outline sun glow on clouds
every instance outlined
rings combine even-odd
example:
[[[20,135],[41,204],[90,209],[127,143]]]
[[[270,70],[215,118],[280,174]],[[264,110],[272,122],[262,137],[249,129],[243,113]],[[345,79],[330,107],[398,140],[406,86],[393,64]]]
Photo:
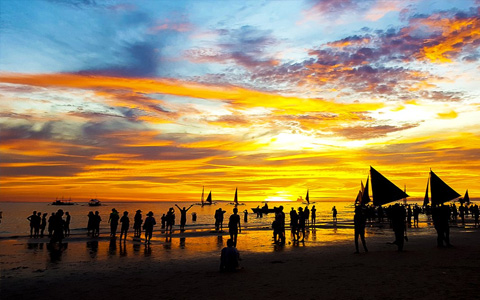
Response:
[[[480,41],[478,6],[467,1],[460,4],[438,1],[437,8],[417,2],[329,0],[325,1],[283,2],[275,9],[250,2],[245,5],[224,5],[215,13],[197,2],[195,15],[184,8],[181,0],[157,10],[139,3],[126,9],[109,10],[109,25],[88,34],[84,44],[57,43],[47,36],[61,36],[61,28],[52,27],[44,17],[27,24],[8,3],[0,15],[12,14],[10,31],[1,31],[0,53],[7,53],[0,61],[0,108],[1,200],[50,200],[60,195],[86,200],[96,193],[101,200],[198,200],[202,186],[212,190],[218,199],[233,199],[234,186],[241,191],[241,200],[295,200],[309,189],[312,197],[348,200],[355,197],[361,180],[366,180],[368,165],[375,166],[393,181],[407,184],[409,192],[414,198],[423,196],[427,171],[431,167],[445,175],[458,191],[468,187],[473,198],[477,195],[480,159],[479,50]],[[93,57],[102,64],[85,62],[80,69],[66,64],[63,71],[50,70],[45,54],[67,52],[77,58]],[[103,5],[70,6],[46,3],[64,12],[58,18],[74,23],[79,9],[85,17],[90,9],[103,10]],[[26,55],[27,42],[18,29],[41,21],[44,32],[31,29],[31,35],[36,37],[38,53]],[[35,72],[22,68],[23,63],[44,66]],[[273,16],[266,22],[265,13]]]

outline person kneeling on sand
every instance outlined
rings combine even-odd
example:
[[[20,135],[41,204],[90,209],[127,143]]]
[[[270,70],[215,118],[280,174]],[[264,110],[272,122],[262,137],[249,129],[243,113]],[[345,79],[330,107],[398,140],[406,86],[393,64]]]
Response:
[[[224,247],[221,252],[221,258],[220,271],[222,272],[226,271],[231,272],[236,271],[239,267],[239,262],[240,258],[238,250],[234,247],[234,243],[232,239],[228,239],[227,242],[227,247]]]

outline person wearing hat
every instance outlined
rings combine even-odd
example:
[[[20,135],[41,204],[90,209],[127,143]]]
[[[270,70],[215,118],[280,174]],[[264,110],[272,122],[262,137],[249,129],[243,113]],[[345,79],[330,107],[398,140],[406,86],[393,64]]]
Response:
[[[116,235],[116,232],[117,230],[120,217],[116,209],[114,208],[113,208],[109,218],[108,223],[110,223],[111,232],[110,236],[113,237],[117,236]]]
[[[141,226],[143,222],[141,211],[142,210],[137,210],[135,215],[134,218],[134,227],[133,225],[134,231],[134,237],[140,238],[141,236],[142,226]]]
[[[150,243],[150,241],[152,237],[153,229],[154,225],[156,225],[156,221],[154,217],[153,216],[153,212],[151,211],[147,214],[147,218],[146,218],[144,223],[143,228],[145,231],[145,243],[151,244]]]

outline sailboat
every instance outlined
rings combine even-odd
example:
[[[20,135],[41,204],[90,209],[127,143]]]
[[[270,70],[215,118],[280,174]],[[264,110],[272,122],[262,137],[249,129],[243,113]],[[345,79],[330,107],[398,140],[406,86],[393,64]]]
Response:
[[[371,184],[372,190],[373,206],[379,206],[402,199],[410,196],[372,167],[370,167]],[[368,178],[366,186],[362,199],[362,204],[365,204],[364,201],[369,201],[368,192]]]
[[[235,194],[233,202],[228,203],[236,206],[241,205],[246,205],[243,203],[239,203],[238,200],[238,188],[236,188],[235,193]]]
[[[310,204],[309,195],[309,191],[307,188],[307,193],[305,199],[307,203],[308,206]]]
[[[430,202],[428,196],[428,188],[430,184],[431,202],[433,206],[439,205],[457,198],[462,196],[454,190],[434,173],[431,169],[429,178],[427,182],[427,186],[424,201],[424,206]],[[468,198],[468,190],[466,195]]]
[[[212,195],[210,190],[208,197],[207,195],[207,199],[204,202],[202,201],[202,206],[207,205],[211,205],[213,203],[212,200]],[[202,193],[202,198],[203,200],[203,191]]]

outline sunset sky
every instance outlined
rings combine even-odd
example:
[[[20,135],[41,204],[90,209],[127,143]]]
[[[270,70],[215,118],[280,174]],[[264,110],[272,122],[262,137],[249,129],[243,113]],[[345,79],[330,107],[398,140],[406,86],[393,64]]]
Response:
[[[26,0],[0,2],[0,201],[51,201],[61,196],[80,202],[96,197],[105,201],[153,200],[199,201],[203,185],[216,199],[232,200],[237,186],[240,201],[295,200],[309,189],[313,200],[355,200],[361,180],[366,181],[370,164],[413,197],[423,197],[430,168],[461,195],[467,188],[472,199],[480,196],[480,1],[337,0],[271,1],[176,1]]]

